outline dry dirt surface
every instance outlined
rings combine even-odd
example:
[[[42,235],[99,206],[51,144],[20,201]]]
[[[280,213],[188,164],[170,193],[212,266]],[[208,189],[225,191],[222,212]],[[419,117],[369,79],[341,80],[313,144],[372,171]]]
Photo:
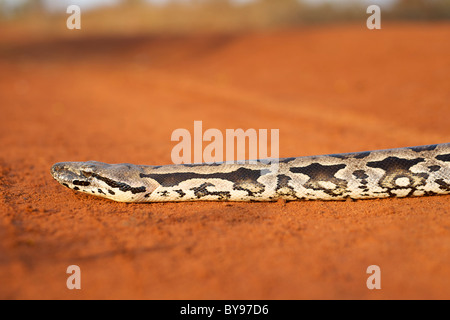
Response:
[[[450,196],[334,202],[321,201],[260,203],[193,202],[184,203],[123,204],[76,193],[59,185],[50,175],[50,167],[54,162],[95,160],[104,162],[158,165],[171,163],[172,132],[179,127],[192,131],[195,119],[203,121],[203,129],[280,129],[280,157],[360,151],[450,142],[450,24],[385,24],[382,30],[370,31],[363,25],[332,25],[283,30],[234,34],[103,36],[85,36],[82,31],[67,31],[67,37],[29,36],[4,29],[0,36],[0,299],[121,299],[145,298],[150,299],[345,299],[450,298]],[[66,286],[68,265],[78,265],[81,269],[81,290],[69,290]],[[381,290],[369,290],[366,285],[369,265],[378,265],[381,270]]]

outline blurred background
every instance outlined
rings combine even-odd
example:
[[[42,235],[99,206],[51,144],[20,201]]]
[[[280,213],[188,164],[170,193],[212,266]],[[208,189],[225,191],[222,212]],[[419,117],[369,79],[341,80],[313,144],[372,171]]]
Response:
[[[65,11],[69,4],[78,4],[83,12],[83,27],[85,32],[127,32],[160,31],[182,33],[197,31],[205,32],[255,29],[293,26],[344,21],[356,21],[366,16],[365,9],[370,3],[382,6],[384,20],[441,20],[450,18],[450,0],[286,0],[90,0],[0,0],[0,17],[2,21],[21,21],[23,27],[28,27],[35,31],[57,32],[62,30],[56,26],[58,19]]]
[[[0,0],[0,54],[4,83],[0,88],[0,99],[16,104],[25,99],[34,99],[25,107],[39,111],[47,104],[65,116],[80,109],[80,100],[101,116],[103,128],[96,123],[96,130],[108,135],[116,124],[106,121],[103,113],[114,114],[127,108],[152,119],[138,127],[145,132],[150,126],[161,143],[163,162],[167,162],[171,144],[167,142],[171,131],[180,127],[188,128],[195,120],[209,119],[209,128],[281,128],[281,140],[299,133],[295,123],[311,126],[312,135],[302,135],[302,145],[314,147],[306,153],[331,153],[335,140],[319,129],[325,124],[331,128],[342,126],[337,131],[342,141],[348,141],[341,151],[424,143],[436,143],[449,128],[447,119],[449,83],[448,24],[450,17],[450,0],[120,0]],[[375,3],[381,7],[381,30],[370,30],[366,27],[367,7]],[[81,7],[81,30],[70,30],[66,28],[67,8],[71,3]],[[391,145],[351,131],[374,129],[370,134],[379,137],[390,134],[400,141],[390,140]],[[185,89],[186,84],[192,86],[171,101],[162,101],[158,94]],[[296,145],[281,141],[281,154],[296,155]],[[119,121],[127,121],[126,126],[135,130],[142,117],[130,117]],[[227,118],[227,110],[246,110],[249,116]],[[196,91],[211,95],[211,99],[202,101]],[[298,123],[289,118],[288,111],[301,118]],[[64,94],[63,89],[77,88],[77,92]],[[147,152],[137,159],[146,163]],[[108,86],[116,87],[112,98]],[[157,119],[170,122],[170,126],[161,124]],[[419,132],[421,139],[409,139]],[[286,119],[272,118],[271,112]],[[391,134],[406,126],[403,133]],[[8,112],[18,112],[19,108],[9,108]],[[338,114],[342,117],[340,125],[336,124]],[[87,118],[80,126],[90,125]],[[76,105],[78,109],[73,111],[68,105]],[[33,98],[30,93],[41,88]],[[157,105],[167,108],[164,113]],[[145,144],[155,146],[147,139]],[[88,130],[81,131],[88,136]]]

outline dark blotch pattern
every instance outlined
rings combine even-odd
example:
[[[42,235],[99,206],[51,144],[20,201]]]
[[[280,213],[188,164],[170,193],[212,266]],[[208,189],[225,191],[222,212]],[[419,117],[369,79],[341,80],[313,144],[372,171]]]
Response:
[[[137,187],[132,187],[126,183],[114,181],[114,180],[104,177],[101,176],[93,172],[92,177],[93,177],[104,182],[111,187],[116,188],[123,192],[125,192],[129,191],[134,194],[146,192],[146,188],[145,186]]]
[[[437,178],[436,183],[439,184],[439,188],[445,191],[450,191],[450,184],[445,182],[443,179],[438,179]]]
[[[289,196],[295,199],[299,199],[296,194],[293,187],[289,185],[289,181],[292,179],[288,176],[283,174],[281,174],[277,176],[277,180],[276,193],[281,196]]]
[[[353,174],[357,179],[364,180],[368,178],[369,177],[364,170],[357,170],[353,172]]]
[[[249,195],[253,195],[255,193],[254,189],[259,189],[258,193],[264,191],[264,186],[256,180],[261,176],[261,171],[244,168],[240,168],[237,170],[226,173],[219,173],[221,172],[206,174],[202,174],[190,172],[159,174],[155,173],[147,174],[140,173],[140,178],[150,178],[156,180],[162,187],[174,187],[184,181],[192,179],[199,179],[203,180],[210,179],[217,179],[227,180],[233,183],[233,190],[243,190],[247,191]],[[245,187],[250,185],[252,186],[252,190]],[[228,195],[229,191],[225,191]],[[198,194],[202,193],[199,190]]]
[[[288,163],[294,160],[296,160],[296,159],[295,157],[291,157],[289,158],[285,158],[279,159],[279,161],[277,162],[282,163]]]
[[[161,174],[156,173],[146,174],[141,173],[140,176],[142,178],[150,178],[158,182],[161,186],[166,187],[173,187],[184,181],[191,179],[215,179],[217,178],[227,180],[232,182],[236,182],[243,179],[249,179],[256,180],[260,175],[260,170],[254,170],[243,168],[239,168],[238,170],[226,173],[216,172],[218,173],[203,174],[188,172],[173,173]]]
[[[352,158],[357,159],[362,159],[370,155],[371,152],[366,152],[349,153],[343,154],[330,154],[329,156],[340,159],[348,159]]]
[[[158,192],[159,195],[163,197],[167,197],[169,196],[169,192],[167,190],[163,190],[163,191]]]
[[[368,151],[369,152],[361,152],[354,154],[353,158],[358,159],[362,159],[367,157],[372,153]]]
[[[240,180],[233,185],[233,190],[237,190],[246,191],[248,196],[255,196],[255,194],[258,194],[263,192],[265,188],[264,189],[264,185],[258,182],[253,180],[249,180],[245,181],[244,180]],[[252,190],[249,189],[251,188]]]
[[[185,192],[184,192],[180,189],[176,190],[173,190],[179,194],[180,198],[184,197],[186,194]]]
[[[190,168],[195,167],[203,166],[206,164],[202,163],[196,163],[192,164],[182,164],[182,166]],[[214,162],[209,164],[211,166],[219,166],[225,163],[221,162]]]
[[[358,179],[361,184],[361,186],[357,187],[360,189],[364,192],[368,192],[369,190],[369,188],[367,186],[368,183],[367,178],[369,178],[369,177],[364,170],[357,170],[353,172],[353,176],[357,179]]]
[[[204,183],[197,187],[192,188],[189,190],[193,190],[196,197],[199,199],[206,196],[217,196],[219,201],[220,200],[225,200],[230,199],[231,195],[229,191],[209,191],[208,192],[207,187],[213,187],[215,186],[211,183]]]
[[[450,154],[443,154],[445,155],[440,155],[436,156],[436,159],[442,161],[446,162],[450,162]]]
[[[86,181],[77,180],[73,180],[73,182],[71,182],[75,185],[80,186],[89,186],[90,184],[90,182]]]
[[[430,172],[434,172],[440,170],[441,167],[437,165],[435,165],[427,167],[429,168]]]
[[[316,190],[321,190],[328,194],[332,196],[342,196],[346,191],[347,186],[347,182],[343,179],[335,177],[335,174],[340,170],[346,167],[346,164],[330,165],[322,165],[318,163],[313,163],[308,166],[304,167],[298,167],[290,168],[290,171],[294,173],[299,173],[307,175],[309,179],[304,185],[305,188]],[[335,188],[331,189],[325,188],[321,186],[320,182],[330,182],[334,184]]]
[[[381,161],[368,162],[367,167],[384,169],[385,173],[379,181],[380,186],[387,189],[387,192],[392,196],[397,196],[391,192],[397,189],[406,189],[411,188],[409,195],[415,191],[417,187],[425,185],[428,177],[428,173],[414,173],[409,169],[413,166],[426,160],[424,158],[406,159],[395,157],[389,157]],[[407,178],[409,182],[407,186],[400,186],[395,182],[400,178]]]
[[[416,152],[429,151],[435,150],[434,149],[438,146],[436,145],[427,145],[423,146],[412,147],[408,148]]]

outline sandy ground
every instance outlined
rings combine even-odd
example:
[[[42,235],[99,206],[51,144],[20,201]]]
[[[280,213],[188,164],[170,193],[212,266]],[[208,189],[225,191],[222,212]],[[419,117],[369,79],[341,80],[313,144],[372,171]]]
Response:
[[[65,39],[17,36],[2,32],[0,44],[0,299],[45,298],[254,299],[354,298],[358,299],[403,298],[450,298],[450,196],[337,202],[239,203],[193,203],[121,204],[80,194],[64,188],[51,178],[49,170],[54,162],[96,160],[110,163],[171,164],[171,133],[178,128],[193,130],[194,120],[203,120],[203,129],[280,129],[280,157],[347,152],[449,142],[450,132],[450,24],[417,24],[384,24],[381,31],[370,31],[363,25],[327,26],[256,33],[214,35],[89,37],[73,32]],[[74,264],[81,267],[81,290],[68,290],[66,268]],[[368,290],[366,267],[375,264],[381,268],[381,290]]]

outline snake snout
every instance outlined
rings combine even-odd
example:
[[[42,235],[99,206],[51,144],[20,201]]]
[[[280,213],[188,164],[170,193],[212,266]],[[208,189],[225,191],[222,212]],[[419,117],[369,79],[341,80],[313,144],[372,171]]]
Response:
[[[53,177],[54,178],[58,180],[58,178],[65,169],[65,167],[64,163],[55,163],[51,168],[51,174]]]
[[[83,181],[84,185],[88,184],[84,183],[87,179],[86,175],[82,175],[76,164],[68,162],[60,162],[62,163],[57,163],[52,166],[50,171],[54,179],[61,183],[71,184],[77,181]]]

